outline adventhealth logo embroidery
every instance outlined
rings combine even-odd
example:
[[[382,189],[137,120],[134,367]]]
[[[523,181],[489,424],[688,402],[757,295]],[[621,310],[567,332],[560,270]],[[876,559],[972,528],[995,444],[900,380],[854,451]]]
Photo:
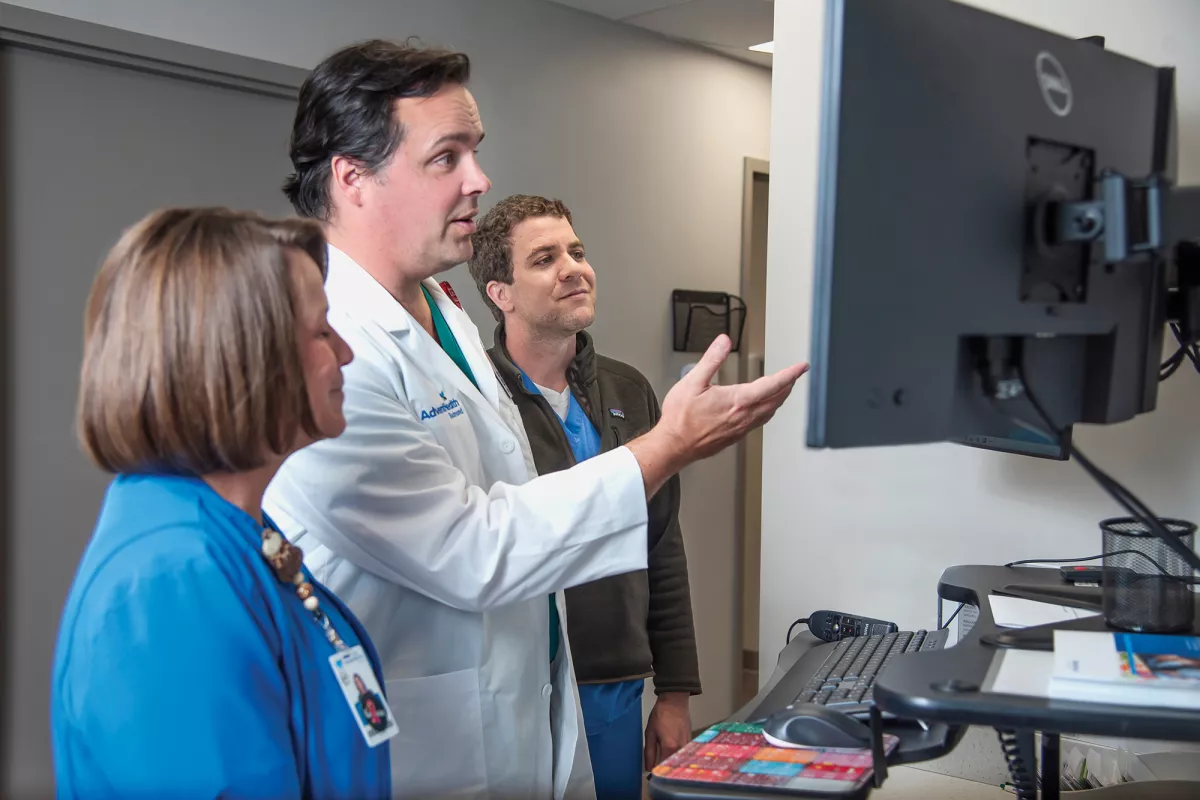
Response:
[[[421,411],[420,419],[424,421],[433,419],[444,414],[448,414],[451,419],[461,415],[465,412],[460,406],[459,400],[455,398],[448,399],[445,392],[443,391],[438,393],[443,402],[440,404]]]

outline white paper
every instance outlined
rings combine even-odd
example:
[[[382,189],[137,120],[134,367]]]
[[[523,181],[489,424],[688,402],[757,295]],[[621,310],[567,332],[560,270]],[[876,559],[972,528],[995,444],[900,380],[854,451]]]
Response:
[[[989,597],[990,607],[995,624],[1000,627],[1022,628],[1075,620],[1090,617],[1099,616],[1099,612],[1020,598],[994,594]]]
[[[1049,683],[1053,668],[1053,653],[1033,650],[1006,649],[999,651],[996,655],[1000,662],[992,685],[984,690],[995,693],[1042,697],[1049,697]]]
[[[1062,630],[1055,630],[1054,635],[1054,674],[1059,677],[1101,681],[1121,681],[1120,660],[1112,633]]]

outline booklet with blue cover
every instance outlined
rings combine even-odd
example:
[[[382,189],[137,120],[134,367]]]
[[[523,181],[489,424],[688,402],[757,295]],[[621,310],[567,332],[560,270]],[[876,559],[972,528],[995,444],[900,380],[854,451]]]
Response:
[[[1117,704],[1200,709],[1200,636],[1056,630],[1054,634],[1054,669],[1050,680],[1049,693],[1052,698],[1105,702]]]

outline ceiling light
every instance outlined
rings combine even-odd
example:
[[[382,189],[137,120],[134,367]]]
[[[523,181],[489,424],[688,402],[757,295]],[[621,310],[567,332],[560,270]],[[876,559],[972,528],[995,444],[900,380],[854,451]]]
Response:
[[[749,50],[759,52],[773,54],[773,40],[749,47]]]

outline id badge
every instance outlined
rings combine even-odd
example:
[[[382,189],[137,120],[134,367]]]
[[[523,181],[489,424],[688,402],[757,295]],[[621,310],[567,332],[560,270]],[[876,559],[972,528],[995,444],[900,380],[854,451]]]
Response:
[[[350,711],[358,725],[368,746],[374,747],[396,735],[399,729],[375,677],[375,673],[361,645],[334,654],[328,660],[342,689]]]

